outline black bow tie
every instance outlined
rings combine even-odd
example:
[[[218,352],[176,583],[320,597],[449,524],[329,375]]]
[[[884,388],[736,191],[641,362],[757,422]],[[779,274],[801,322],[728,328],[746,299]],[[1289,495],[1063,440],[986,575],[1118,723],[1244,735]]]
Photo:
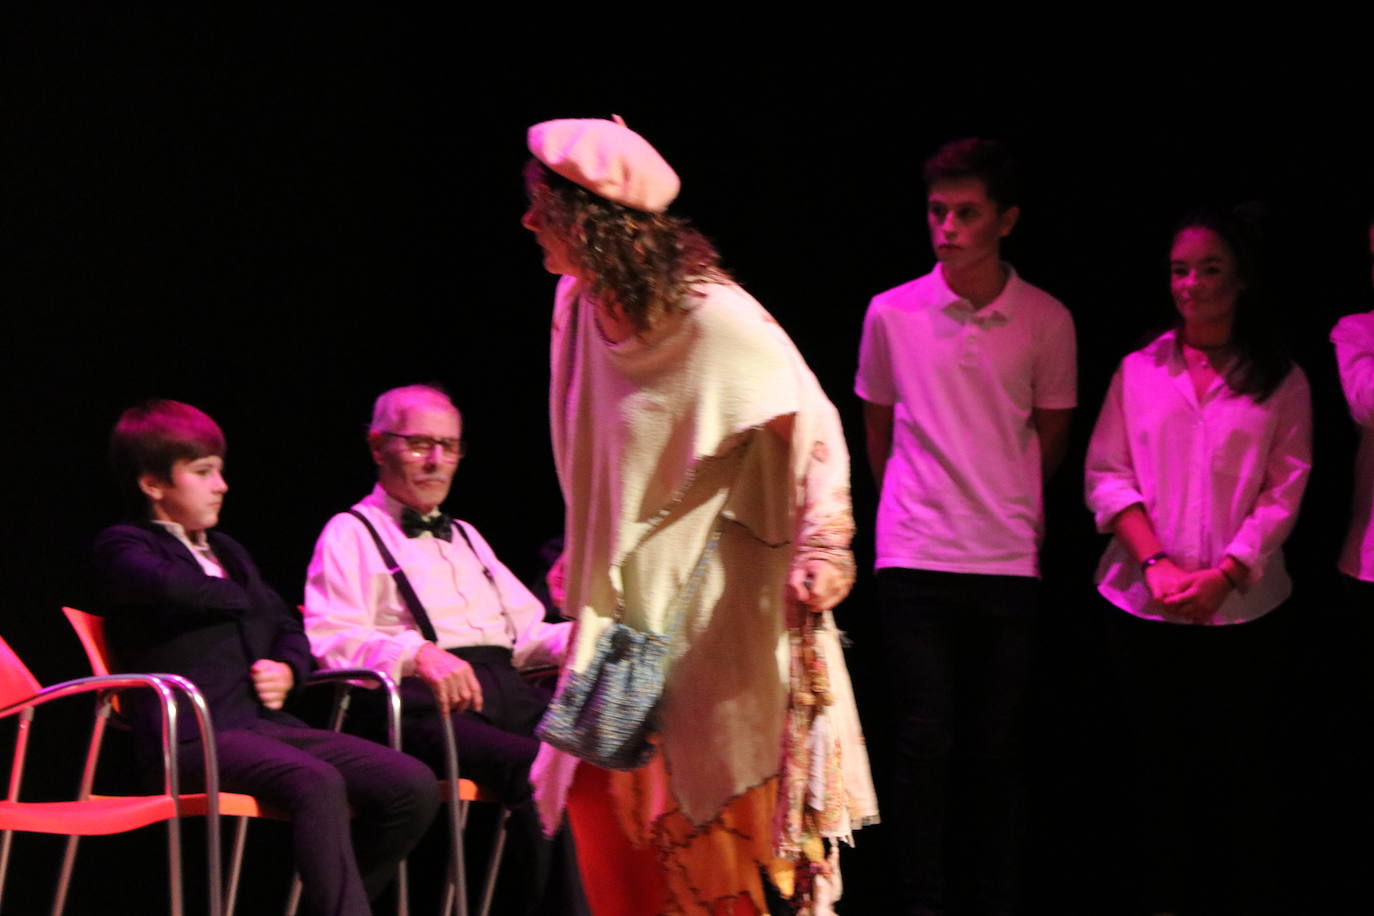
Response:
[[[450,518],[446,513],[440,512],[428,519],[421,517],[419,513],[409,508],[403,508],[400,522],[403,533],[410,538],[414,538],[427,531],[437,538],[451,542],[452,536],[452,523]]]

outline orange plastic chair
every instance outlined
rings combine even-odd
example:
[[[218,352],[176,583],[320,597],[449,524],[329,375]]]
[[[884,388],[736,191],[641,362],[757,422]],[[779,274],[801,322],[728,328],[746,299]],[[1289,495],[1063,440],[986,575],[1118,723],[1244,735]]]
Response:
[[[243,858],[246,844],[247,826],[250,818],[289,819],[287,814],[262,803],[252,795],[222,792],[218,794],[220,813],[237,818],[229,865],[229,880],[224,899],[224,912],[232,914],[235,908]],[[334,683],[336,692],[330,726],[334,730],[340,730],[348,705],[351,686],[358,681],[376,681],[389,695],[388,723],[392,749],[399,750],[400,703],[398,690],[393,680],[384,673],[365,668],[314,672],[308,684]],[[93,671],[98,675],[109,673],[109,657],[102,618],[70,607],[64,607],[63,612],[78,636]],[[398,887],[398,916],[408,916],[409,904],[403,862]],[[301,890],[299,875],[294,875],[286,909],[287,916],[293,916],[298,909]],[[69,855],[74,857],[76,837],[69,840]]]
[[[184,916],[184,906],[181,874],[180,817],[202,814],[206,818],[208,914],[221,916],[218,771],[207,708],[203,698],[190,682],[172,675],[134,675],[100,676],[68,681],[44,689],[7,643],[0,637],[0,718],[19,716],[7,797],[0,805],[0,903],[3,898],[14,831],[79,836],[121,833],[159,822],[168,824],[169,906],[173,916]],[[162,715],[163,793],[145,796],[94,796],[91,792],[114,693],[126,689],[151,689],[157,694]],[[28,742],[37,707],[54,700],[87,693],[97,693],[96,711],[80,784],[74,801],[26,802],[20,800]],[[180,794],[176,755],[177,707],[174,698],[179,691],[187,696],[200,729],[207,792],[190,795]],[[70,854],[64,857],[51,912],[59,915],[64,909],[74,861],[74,845],[69,838]]]

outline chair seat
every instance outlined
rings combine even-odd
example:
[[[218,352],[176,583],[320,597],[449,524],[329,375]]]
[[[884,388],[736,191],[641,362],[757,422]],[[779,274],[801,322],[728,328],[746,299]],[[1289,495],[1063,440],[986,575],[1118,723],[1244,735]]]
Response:
[[[458,800],[466,802],[474,801],[483,802],[499,803],[499,799],[493,794],[470,780],[459,778],[458,783]],[[452,800],[454,795],[451,781],[442,779],[439,783],[440,795],[441,800],[447,802]]]
[[[166,820],[175,815],[173,798],[166,795],[95,797],[82,801],[40,802],[0,802],[0,823],[4,830],[86,836],[119,833]]]
[[[220,815],[228,817],[248,817],[263,818],[286,821],[290,818],[289,814],[263,802],[251,795],[229,792],[220,792],[219,797]],[[208,799],[206,793],[190,793],[182,795],[182,816],[206,816],[208,807]],[[92,798],[104,798],[107,796],[93,795]]]
[[[39,802],[0,802],[0,822],[5,830],[86,836],[119,833],[166,820],[175,815],[173,799],[168,795],[123,796],[93,795],[85,801]],[[220,794],[220,812],[222,816],[243,816],[287,820],[290,816],[248,795],[225,792]],[[207,796],[203,793],[182,795],[182,816],[204,816],[207,812]]]

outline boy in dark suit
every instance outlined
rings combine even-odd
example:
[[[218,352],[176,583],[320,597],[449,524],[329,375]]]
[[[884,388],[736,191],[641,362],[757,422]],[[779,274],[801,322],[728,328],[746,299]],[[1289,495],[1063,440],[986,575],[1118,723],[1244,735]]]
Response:
[[[288,695],[311,672],[312,658],[299,616],[262,580],[246,551],[230,537],[214,531],[227,487],[223,475],[224,435],[211,418],[193,406],[171,401],[152,401],[124,411],[111,436],[111,456],[121,485],[142,511],[140,520],[108,528],[96,538],[92,553],[102,599],[96,611],[107,618],[107,638],[113,660],[122,670],[173,673],[185,676],[203,691],[214,723],[222,789],[250,793],[290,813],[296,862],[302,878],[307,913],[364,915],[433,818],[438,804],[436,783],[429,768],[410,757],[353,736],[313,729],[281,709]],[[200,765],[195,726],[188,715],[179,717],[183,770],[191,785],[198,781]],[[158,728],[154,707],[134,701],[129,710],[144,753],[153,750]],[[349,804],[356,810],[356,842],[350,842]]]

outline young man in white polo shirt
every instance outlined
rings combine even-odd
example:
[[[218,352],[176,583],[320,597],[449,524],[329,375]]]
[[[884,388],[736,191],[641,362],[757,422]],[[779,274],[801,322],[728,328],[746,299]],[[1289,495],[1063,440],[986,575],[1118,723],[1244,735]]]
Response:
[[[1058,301],[1022,280],[998,256],[1019,215],[1015,164],[996,141],[968,138],[945,145],[925,165],[928,223],[938,264],[931,273],[874,297],[865,320],[855,392],[864,400],[869,462],[881,493],[877,532],[878,599],[896,710],[897,757],[892,796],[883,809],[903,840],[903,913],[938,914],[957,904],[962,913],[1014,913],[1020,906],[1019,845],[1025,823],[1020,746],[1031,671],[1038,590],[1038,549],[1043,527],[1042,481],[1063,457],[1076,390],[1075,334],[1070,314]],[[945,875],[967,875],[967,887],[950,887]],[[945,854],[949,836],[963,840]]]

